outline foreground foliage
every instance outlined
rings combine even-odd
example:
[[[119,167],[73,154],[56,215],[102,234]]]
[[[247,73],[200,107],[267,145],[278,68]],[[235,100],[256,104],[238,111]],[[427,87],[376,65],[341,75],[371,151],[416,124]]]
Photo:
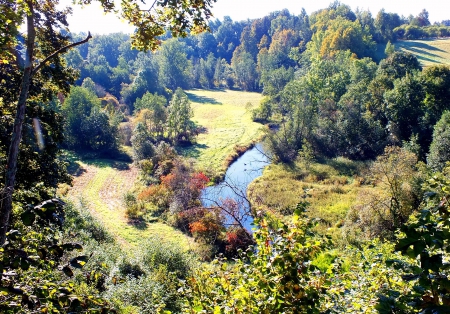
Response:
[[[21,211],[20,217],[12,227],[16,228],[7,232],[7,240],[0,251],[0,270],[2,274],[0,285],[0,312],[5,313],[60,313],[88,311],[92,313],[105,313],[111,310],[105,300],[94,294],[77,293],[75,282],[69,278],[74,276],[75,269],[80,269],[87,263],[88,255],[73,255],[69,258],[68,252],[75,251],[82,251],[82,246],[78,243],[63,241],[60,237],[60,232],[65,216],[62,202],[56,199],[43,202],[37,206],[31,206],[25,210]],[[94,270],[90,275],[94,278],[98,276]]]
[[[276,227],[272,227],[266,218],[260,220],[260,227],[254,234],[256,245],[241,259],[236,260],[235,263],[228,263],[224,260],[217,260],[211,269],[197,274],[187,282],[186,291],[187,298],[186,313],[200,313],[205,312],[224,313],[319,313],[318,306],[326,287],[326,278],[311,263],[312,259],[325,248],[325,242],[315,239],[310,230],[314,224],[304,216],[305,204],[299,204],[296,209],[291,224],[285,224],[280,221]]]
[[[407,312],[434,313],[448,313],[450,309],[450,290],[449,269],[450,247],[448,240],[450,233],[449,191],[450,185],[448,169],[442,174],[437,174],[428,182],[429,191],[426,195],[426,203],[423,209],[412,216],[407,224],[402,227],[400,236],[395,248],[409,259],[404,262],[397,260],[392,260],[388,263],[403,273],[402,277],[405,282],[412,284],[412,288],[406,293],[402,291],[397,291],[397,307]]]

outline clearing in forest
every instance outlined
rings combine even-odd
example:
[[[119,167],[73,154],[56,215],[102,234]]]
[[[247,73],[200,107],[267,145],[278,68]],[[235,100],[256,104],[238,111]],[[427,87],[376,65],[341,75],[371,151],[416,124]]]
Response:
[[[192,103],[194,114],[193,121],[204,130],[197,138],[197,143],[182,150],[182,154],[186,156],[196,158],[199,169],[206,169],[215,174],[224,173],[226,169],[224,162],[234,151],[235,145],[247,146],[251,143],[260,139],[262,135],[262,125],[252,121],[251,114],[252,109],[259,107],[262,96],[260,93],[225,90],[188,90],[186,93]]]
[[[423,67],[427,67],[442,64],[446,65],[450,65],[450,39],[435,39],[433,40],[415,40],[399,41],[395,43],[396,49],[402,51],[411,53],[415,55],[420,62]]]
[[[138,177],[138,169],[132,164],[103,159],[101,160],[75,161],[79,168],[77,171],[78,175],[74,177],[73,186],[68,193],[68,198],[76,204],[81,201],[89,210],[92,215],[102,222],[105,227],[116,239],[124,247],[137,247],[141,241],[151,237],[156,237],[171,243],[177,242],[187,249],[194,249],[195,245],[191,239],[179,231],[159,221],[150,222],[140,221],[130,221],[125,214],[125,208],[123,200],[124,194],[132,188]]]

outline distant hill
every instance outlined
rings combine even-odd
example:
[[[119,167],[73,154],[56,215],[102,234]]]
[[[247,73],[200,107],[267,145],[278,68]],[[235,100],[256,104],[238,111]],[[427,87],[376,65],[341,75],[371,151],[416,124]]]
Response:
[[[415,55],[418,59],[423,67],[425,67],[442,64],[450,65],[450,39],[437,39],[433,40],[417,40],[399,41],[395,43],[396,49],[402,51],[409,52]]]

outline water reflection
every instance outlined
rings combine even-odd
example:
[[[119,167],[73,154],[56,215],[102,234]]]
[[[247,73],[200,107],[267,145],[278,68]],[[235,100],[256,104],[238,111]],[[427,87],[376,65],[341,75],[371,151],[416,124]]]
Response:
[[[263,152],[261,143],[246,152],[234,162],[231,164],[226,173],[224,181],[217,185],[208,187],[204,189],[201,195],[203,206],[207,207],[218,206],[229,212],[226,221],[228,225],[236,225],[238,219],[244,227],[251,232],[253,218],[250,214],[250,206],[246,198],[247,187],[253,180],[262,175],[263,168],[270,163],[268,158]]]

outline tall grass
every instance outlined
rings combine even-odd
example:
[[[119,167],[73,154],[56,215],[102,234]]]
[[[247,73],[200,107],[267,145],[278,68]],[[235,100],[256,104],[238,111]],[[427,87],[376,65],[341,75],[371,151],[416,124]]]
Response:
[[[264,169],[263,175],[252,182],[249,188],[249,195],[254,208],[259,208],[263,210],[270,210],[282,215],[290,215],[298,202],[306,200],[310,205],[308,209],[308,215],[313,218],[318,218],[319,223],[315,230],[323,234],[329,234],[336,239],[340,238],[340,229],[350,208],[356,201],[359,194],[369,187],[361,184],[360,173],[366,169],[366,164],[349,160],[344,158],[337,158],[307,165],[302,161],[298,159],[294,165],[272,164]]]

